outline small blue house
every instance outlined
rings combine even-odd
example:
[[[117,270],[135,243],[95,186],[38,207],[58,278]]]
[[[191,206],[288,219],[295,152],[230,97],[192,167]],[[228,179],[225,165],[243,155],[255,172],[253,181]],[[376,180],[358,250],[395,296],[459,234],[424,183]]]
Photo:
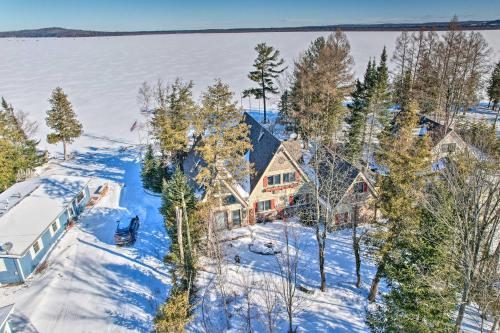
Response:
[[[63,235],[66,226],[80,214],[90,199],[90,194],[88,186],[89,180],[86,178],[70,176],[49,176],[47,177],[31,179],[14,185],[0,194],[0,284],[22,283],[33,273],[39,264],[43,261],[59,238]]]
[[[14,304],[10,304],[10,305],[0,307],[0,333],[10,333],[12,332],[11,327],[9,323],[9,318],[14,309]]]

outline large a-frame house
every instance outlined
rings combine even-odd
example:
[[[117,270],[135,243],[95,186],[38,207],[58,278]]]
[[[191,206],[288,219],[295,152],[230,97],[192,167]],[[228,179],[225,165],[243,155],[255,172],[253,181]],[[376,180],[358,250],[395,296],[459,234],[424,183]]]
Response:
[[[254,173],[241,183],[232,183],[224,181],[223,205],[214,212],[216,227],[220,229],[237,227],[265,220],[273,220],[281,212],[303,202],[304,191],[306,183],[310,181],[308,176],[303,167],[302,149],[300,141],[295,139],[284,140],[273,134],[269,129],[250,114],[245,111],[243,120],[249,127],[249,136],[253,149],[246,154],[247,160],[252,164]],[[373,188],[359,170],[344,160],[338,168],[349,169],[349,177],[347,183],[342,184],[342,190],[346,193],[336,204],[335,224],[349,223],[353,215],[352,198],[355,193],[357,207],[362,206],[375,194]],[[194,181],[199,167],[203,162],[192,149],[188,155],[183,165],[184,171],[190,180],[192,185],[198,193],[200,198],[204,196],[204,190],[197,187]]]

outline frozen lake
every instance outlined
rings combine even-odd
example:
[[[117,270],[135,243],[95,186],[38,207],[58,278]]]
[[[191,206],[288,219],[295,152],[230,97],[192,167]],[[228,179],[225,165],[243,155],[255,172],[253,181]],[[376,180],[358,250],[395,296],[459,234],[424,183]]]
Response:
[[[129,130],[133,123],[141,118],[137,101],[137,91],[142,81],[154,81],[160,78],[169,82],[178,77],[195,82],[195,97],[218,77],[230,84],[238,99],[241,91],[251,85],[246,75],[251,68],[255,54],[253,47],[260,42],[265,42],[278,48],[289,66],[309,44],[315,38],[326,33],[313,32],[291,33],[208,34],[142,36],[49,39],[0,39],[0,94],[17,108],[27,112],[40,123],[39,137],[44,138],[47,131],[44,120],[51,90],[60,85],[69,96],[79,117],[83,123],[86,133],[137,142],[139,136]],[[370,57],[378,57],[385,44],[391,56],[398,32],[349,32],[356,74],[361,76]],[[494,51],[494,61],[500,60],[500,31],[484,31],[483,34]],[[82,138],[76,145],[88,145],[91,141]],[[257,102],[252,102],[252,108],[258,107]],[[41,147],[47,146],[43,138]],[[246,100],[243,106],[249,106]]]

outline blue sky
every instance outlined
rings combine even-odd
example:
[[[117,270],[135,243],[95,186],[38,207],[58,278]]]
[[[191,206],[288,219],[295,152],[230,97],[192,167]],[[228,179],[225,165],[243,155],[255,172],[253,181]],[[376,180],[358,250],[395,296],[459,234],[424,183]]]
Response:
[[[306,0],[302,1],[290,0],[254,0],[250,1],[222,0],[186,0],[182,1],[160,0],[0,0],[0,31],[59,26],[69,28],[116,31],[172,29],[195,29],[214,28],[292,26],[354,23],[447,21],[454,15],[458,15],[461,20],[488,20],[500,18],[500,0],[415,0],[411,1],[401,0]]]

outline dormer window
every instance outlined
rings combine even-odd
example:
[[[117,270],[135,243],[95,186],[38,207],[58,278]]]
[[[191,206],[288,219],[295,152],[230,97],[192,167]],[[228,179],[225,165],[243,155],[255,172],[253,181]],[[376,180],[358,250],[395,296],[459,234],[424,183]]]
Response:
[[[264,134],[264,132],[262,129],[259,135],[258,140],[260,142]]]

